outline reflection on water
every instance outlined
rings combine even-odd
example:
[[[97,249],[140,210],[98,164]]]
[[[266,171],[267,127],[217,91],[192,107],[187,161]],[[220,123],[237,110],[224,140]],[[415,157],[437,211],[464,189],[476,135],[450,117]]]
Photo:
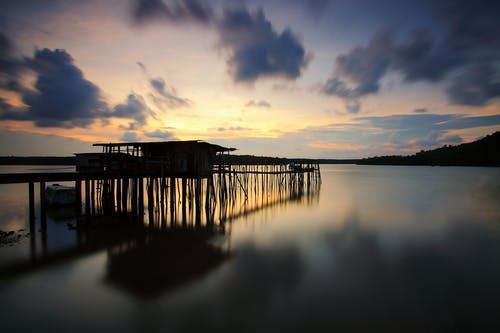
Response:
[[[236,213],[232,219],[207,219],[197,225],[187,214],[186,224],[181,219],[162,228],[161,217],[150,224],[147,211],[144,222],[123,215],[115,219],[104,217],[82,222],[61,211],[48,216],[45,248],[37,231],[35,256],[31,251],[29,238],[13,246],[0,248],[0,316],[4,331],[59,330],[125,332],[150,331],[235,331],[242,332],[271,331],[276,332],[303,331],[494,332],[499,331],[500,289],[500,171],[493,168],[381,167],[339,165],[323,167],[321,191],[304,192],[282,200],[268,199],[268,204],[257,205],[241,202],[233,208]],[[15,185],[1,191],[0,196],[19,200],[2,201],[0,230],[26,227],[26,188]]]
[[[191,229],[179,228],[163,232],[151,232],[146,237],[132,239],[107,249],[108,258],[105,281],[110,284],[139,297],[145,298],[158,297],[167,291],[198,278],[229,258],[229,250],[208,244],[209,238],[214,236],[215,232],[204,228]]]

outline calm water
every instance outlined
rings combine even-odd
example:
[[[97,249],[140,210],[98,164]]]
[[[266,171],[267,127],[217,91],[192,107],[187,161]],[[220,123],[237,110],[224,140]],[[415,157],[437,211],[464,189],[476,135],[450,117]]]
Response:
[[[20,242],[0,247],[0,328],[2,332],[156,332],[190,332],[213,331],[224,332],[364,331],[473,332],[500,332],[500,168],[381,167],[369,166],[335,165],[322,167],[322,183],[320,191],[304,199],[286,201],[253,211],[227,223],[222,231],[210,232],[206,230],[147,232],[133,230],[133,239],[96,227],[81,232],[69,227],[76,221],[69,211],[48,212],[47,239],[42,242],[39,231],[34,238],[27,234],[27,185],[0,185],[0,229],[6,231],[23,229]],[[26,264],[38,257],[33,265]]]

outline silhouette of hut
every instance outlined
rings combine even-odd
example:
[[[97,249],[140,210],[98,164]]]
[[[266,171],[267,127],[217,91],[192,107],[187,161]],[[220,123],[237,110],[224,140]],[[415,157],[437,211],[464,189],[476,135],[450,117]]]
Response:
[[[217,158],[236,149],[228,148],[196,140],[190,141],[139,142],[113,143],[97,143],[93,146],[99,146],[103,148],[103,153],[94,153],[76,154],[77,171],[82,172],[102,171],[113,172],[145,174],[169,177],[196,178],[204,178],[212,175],[214,165],[220,162]]]

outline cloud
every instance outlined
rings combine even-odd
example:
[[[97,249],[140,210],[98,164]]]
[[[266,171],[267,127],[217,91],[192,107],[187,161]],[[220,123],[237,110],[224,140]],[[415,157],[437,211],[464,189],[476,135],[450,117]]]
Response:
[[[435,30],[431,27],[414,30],[407,34],[401,34],[398,27],[391,27],[376,33],[366,46],[358,46],[337,57],[332,75],[323,85],[321,90],[324,94],[336,96],[347,102],[358,101],[363,97],[380,92],[380,80],[390,71],[395,71],[401,74],[406,82],[428,81],[433,82],[448,82],[448,87],[445,92],[452,103],[473,106],[484,106],[499,96],[499,84],[495,79],[499,74],[497,62],[500,56],[500,26],[494,12],[500,10],[500,5],[487,0],[467,1],[446,1],[433,8],[435,16],[439,14],[441,29]]]
[[[228,127],[220,127],[216,129],[219,132],[223,132],[228,131],[235,132],[235,131],[239,132],[244,131],[251,130],[251,128],[244,127],[238,126],[232,126]]]
[[[148,116],[151,112],[145,103],[141,95],[133,94],[129,94],[125,103],[116,105],[114,108],[114,112],[108,115],[113,117],[120,118],[134,119],[136,121],[136,125],[144,125]]]
[[[387,138],[383,138],[379,141],[387,142],[397,148],[411,148],[415,150],[417,148],[430,148],[444,145],[445,144],[455,144],[463,142],[462,138],[456,135],[447,134],[449,131],[481,127],[495,126],[500,125],[500,115],[484,116],[469,116],[449,114],[443,115],[425,113],[421,114],[396,115],[377,117],[359,117],[354,120],[361,121],[360,126],[385,130],[387,134]]]
[[[430,133],[425,137],[413,140],[413,143],[419,147],[424,148],[431,148],[439,146],[448,145],[454,145],[459,144],[463,142],[463,140],[460,136],[456,135],[448,135],[444,134],[440,131]]]
[[[306,67],[308,60],[304,47],[292,31],[287,29],[280,33],[276,32],[271,23],[265,16],[261,9],[252,13],[244,9],[225,9],[223,16],[217,26],[221,45],[230,50],[230,56],[228,62],[234,81],[252,82],[262,77],[271,76],[279,76],[290,79],[294,79],[300,76],[302,70]]]
[[[336,60],[334,75],[326,81],[322,88],[323,93],[329,95],[334,95],[341,98],[345,104],[346,111],[350,113],[358,113],[361,107],[359,98],[369,94],[373,94],[378,92],[380,88],[379,81],[387,71],[391,63],[390,56],[387,55],[387,51],[392,43],[392,36],[387,30],[376,34],[366,47],[356,47],[346,54],[338,56]]]
[[[353,49],[348,53],[337,57],[335,67],[336,76],[327,81],[323,89],[325,93],[335,95],[346,98],[356,98],[379,91],[379,81],[386,72],[390,64],[390,58],[387,54],[387,50],[391,47],[392,38],[389,32],[381,32],[376,34],[366,47],[357,47]]]
[[[332,152],[343,158],[350,158],[380,155],[405,154],[418,152],[423,149],[430,149],[440,147],[444,145],[456,145],[464,141],[459,131],[476,128],[496,126],[500,125],[500,115],[484,116],[467,116],[455,114],[445,115],[424,113],[371,117],[355,117],[354,122],[344,123],[338,123],[322,126],[306,128],[297,132],[287,134],[280,140],[290,145],[291,139],[297,146],[302,145],[316,149],[308,154],[322,154],[326,158],[331,158]],[[270,141],[268,145],[275,145]]]
[[[171,131],[157,129],[157,130],[150,132],[145,132],[144,135],[150,138],[158,138],[164,140],[175,140],[177,139]]]
[[[17,73],[23,69],[23,63],[17,59],[13,56],[14,50],[14,44],[7,35],[0,31],[0,88],[15,91],[19,90],[19,84],[17,78]]]
[[[125,142],[135,142],[139,141],[139,139],[136,132],[130,131],[126,132],[125,132],[122,137],[121,140]]]
[[[213,17],[212,9],[203,2],[196,0],[183,0],[169,1],[165,2],[161,0],[138,0],[133,2],[132,17],[134,23],[140,25],[156,21],[175,22],[173,23],[184,22],[194,22],[206,24],[210,23]]]
[[[150,79],[150,84],[153,89],[161,98],[160,100],[158,96],[153,94],[153,98],[158,106],[161,108],[161,104],[165,104],[168,108],[172,108],[190,107],[192,103],[189,99],[179,97],[176,92],[175,88],[167,86],[165,82],[162,78],[158,78],[154,79]]]
[[[450,99],[454,104],[474,106],[482,106],[488,104],[490,100],[500,96],[500,83],[497,78],[498,75],[492,66],[488,64],[481,64],[468,68],[461,73],[455,76],[452,80],[446,91]]]
[[[419,113],[419,114],[423,113],[427,113],[429,111],[425,108],[418,108],[413,111],[415,113]]]
[[[86,127],[98,120],[104,120],[110,118],[120,118],[131,119],[137,122],[131,126],[144,125],[151,112],[140,95],[130,94],[125,103],[117,105],[111,110],[106,101],[102,98],[100,89],[90,81],[85,78],[83,72],[75,65],[74,60],[69,53],[61,49],[52,50],[46,48],[35,50],[33,57],[25,57],[22,62],[14,59],[9,61],[17,61],[18,69],[9,72],[9,66],[4,66],[5,62],[2,63],[1,78],[9,76],[9,80],[17,82],[14,87],[12,84],[1,87],[19,94],[25,107],[15,107],[11,105],[4,99],[0,98],[0,120],[33,121],[37,127],[56,127],[63,128]],[[24,87],[17,83],[18,74],[23,71],[31,71],[36,75],[33,88]],[[4,55],[6,50],[1,51]]]
[[[19,120],[27,120],[34,121],[35,125],[41,127],[62,127],[66,128],[85,127],[91,124],[95,119],[107,115],[107,106],[101,96],[99,88],[89,81],[85,79],[80,69],[75,66],[73,59],[66,51],[59,49],[54,50],[44,49],[35,50],[34,57],[25,59],[25,67],[31,69],[36,75],[36,80],[34,86],[35,90],[24,89],[21,98],[27,109],[1,113],[0,119]]]
[[[196,0],[182,0],[167,2],[159,0],[136,0],[132,9],[133,21],[137,24],[141,25],[157,21],[175,23],[201,23],[213,29],[218,33],[220,46],[229,50],[229,58],[227,62],[229,66],[231,75],[236,82],[253,82],[262,77],[278,76],[288,79],[297,79],[306,66],[310,57],[306,55],[305,49],[297,37],[289,28],[280,33],[275,30],[271,22],[266,18],[262,9],[252,12],[244,8],[234,9],[225,8],[221,17],[216,16],[211,6]]]
[[[306,145],[310,147],[317,148],[331,150],[339,150],[348,151],[365,149],[367,147],[364,145],[349,144],[341,143],[334,143],[321,141],[317,141],[315,142],[311,142]]]
[[[245,104],[245,107],[250,107],[267,108],[271,108],[271,104],[268,102],[264,100],[257,101],[251,100]]]
[[[4,99],[0,97],[0,119],[2,119],[2,115],[5,114],[10,114],[16,112],[16,109],[11,105]]]
[[[136,63],[144,74],[147,72],[146,66],[142,63],[142,62],[138,61]]]

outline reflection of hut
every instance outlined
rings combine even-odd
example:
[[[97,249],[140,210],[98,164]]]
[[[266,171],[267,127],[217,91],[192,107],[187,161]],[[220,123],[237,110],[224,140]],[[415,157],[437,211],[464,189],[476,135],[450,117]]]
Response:
[[[172,229],[166,232],[153,232],[142,239],[113,247],[108,253],[108,260],[106,282],[141,298],[151,298],[178,287],[204,275],[228,259],[229,253],[220,248],[213,246],[206,241],[214,234],[208,230],[182,229]]]
[[[102,143],[93,145],[103,147],[103,152],[98,154],[77,154],[77,171],[83,172],[88,171],[100,171],[138,173],[142,173],[172,177],[197,178],[203,178],[211,175],[218,155],[235,150],[234,148],[227,148],[217,145],[199,141],[167,141],[165,142],[138,142],[116,143]]]

